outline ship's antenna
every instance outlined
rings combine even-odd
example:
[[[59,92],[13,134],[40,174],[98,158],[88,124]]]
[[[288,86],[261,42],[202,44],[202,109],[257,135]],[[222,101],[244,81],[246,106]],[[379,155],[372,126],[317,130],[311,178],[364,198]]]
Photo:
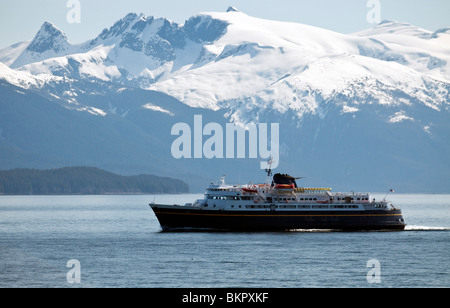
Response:
[[[386,194],[383,199],[383,201],[386,201],[386,198],[389,193],[393,192],[395,191],[391,188]]]
[[[219,178],[220,184],[218,185],[222,186],[225,185],[225,179],[226,175],[224,174],[223,176]]]
[[[270,185],[271,181],[272,172],[271,167],[273,162],[273,158],[271,156],[270,158],[267,162],[269,166],[269,168],[264,170],[266,171],[264,172],[267,172],[266,184],[269,185]]]
[[[273,158],[271,156],[270,159],[266,162],[268,162],[269,168],[264,170],[266,171],[264,172],[267,172],[267,177],[268,177],[272,176],[272,172],[271,167],[273,162]]]

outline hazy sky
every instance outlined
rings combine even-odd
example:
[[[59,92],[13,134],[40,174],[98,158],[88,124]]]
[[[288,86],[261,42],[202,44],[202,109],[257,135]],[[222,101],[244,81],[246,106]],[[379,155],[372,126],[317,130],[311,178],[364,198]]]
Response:
[[[80,43],[96,37],[104,28],[109,28],[115,22],[130,12],[143,13],[147,16],[164,17],[181,24],[192,15],[202,12],[217,11],[224,11],[230,6],[234,6],[244,13],[256,17],[278,20],[297,22],[325,28],[343,33],[350,33],[369,28],[376,25],[368,21],[367,15],[374,8],[374,4],[379,3],[381,20],[395,20],[409,23],[432,31],[446,27],[450,27],[450,0],[303,0],[163,0],[157,1],[149,0],[0,0],[0,49],[14,43],[32,39],[44,21],[49,21],[53,23],[64,32],[72,43]],[[67,16],[72,10],[72,2],[79,3],[80,11],[80,23],[71,23]]]

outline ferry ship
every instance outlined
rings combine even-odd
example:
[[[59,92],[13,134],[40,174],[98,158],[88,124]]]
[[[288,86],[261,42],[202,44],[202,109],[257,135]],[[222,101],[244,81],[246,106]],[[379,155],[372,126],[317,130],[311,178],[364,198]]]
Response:
[[[150,204],[160,224],[163,231],[186,230],[216,230],[239,231],[278,231],[303,229],[314,230],[318,229],[355,231],[370,230],[402,230],[406,227],[401,210],[385,199],[376,200],[368,193],[333,193],[331,188],[319,187],[297,187],[296,178],[289,175],[277,173],[273,177],[272,182],[268,181],[264,184],[232,185],[225,184],[225,177],[221,178],[219,182],[206,188],[204,198],[182,205],[175,205]],[[267,170],[269,178],[272,171]]]

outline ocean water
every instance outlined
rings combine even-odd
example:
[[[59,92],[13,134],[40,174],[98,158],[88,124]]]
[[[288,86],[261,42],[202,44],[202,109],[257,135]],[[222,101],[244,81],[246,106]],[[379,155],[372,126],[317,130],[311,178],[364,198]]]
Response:
[[[0,287],[134,287],[157,288],[290,288],[313,287],[450,287],[450,195],[392,194],[388,198],[402,209],[407,226],[406,231],[386,232],[319,232],[312,230],[254,233],[220,232],[162,232],[156,218],[148,205],[149,202],[185,204],[202,195],[178,195],[148,196],[142,195],[122,196],[0,196]]]

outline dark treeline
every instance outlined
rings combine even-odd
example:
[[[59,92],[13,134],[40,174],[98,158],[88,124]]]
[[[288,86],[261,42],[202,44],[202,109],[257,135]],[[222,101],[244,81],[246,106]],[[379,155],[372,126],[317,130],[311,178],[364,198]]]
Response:
[[[96,168],[90,167],[65,167],[65,168],[46,170],[26,169],[16,169],[4,171],[0,171],[0,194],[15,195],[35,195],[58,194],[99,194],[152,193],[185,193],[189,191],[188,185],[180,180],[152,175],[122,176]]]

